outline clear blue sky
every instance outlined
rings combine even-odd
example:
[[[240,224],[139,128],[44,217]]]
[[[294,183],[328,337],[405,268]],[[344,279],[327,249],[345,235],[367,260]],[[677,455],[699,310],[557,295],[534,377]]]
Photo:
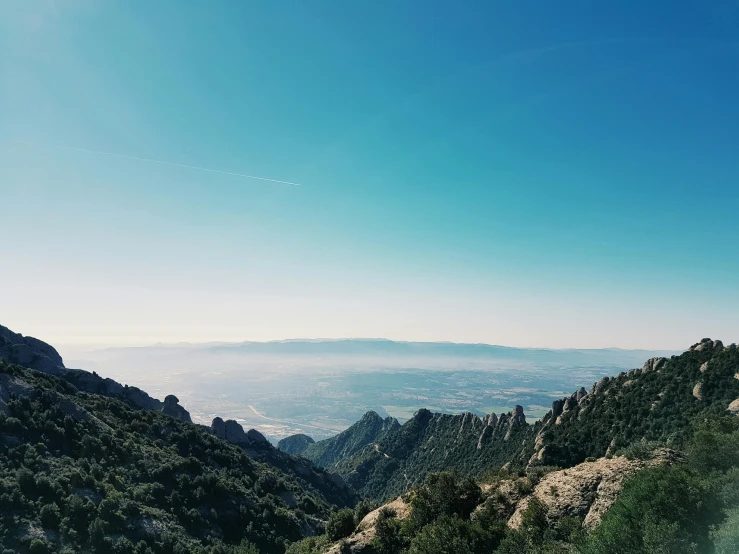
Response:
[[[739,4],[682,2],[320,2],[49,1],[5,2],[0,9],[0,324],[59,343],[121,344],[180,341],[362,336],[536,346],[681,348],[708,335],[735,343],[739,335]],[[302,183],[293,186],[48,146],[96,150]]]

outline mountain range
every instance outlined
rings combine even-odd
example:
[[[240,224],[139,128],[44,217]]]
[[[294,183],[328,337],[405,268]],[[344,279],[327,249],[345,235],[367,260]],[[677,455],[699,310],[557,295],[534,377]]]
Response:
[[[730,472],[739,443],[721,450],[739,416],[739,348],[706,338],[679,355],[658,356],[553,401],[549,412],[531,424],[522,405],[504,413],[481,416],[471,412],[454,415],[419,409],[404,424],[371,411],[341,433],[317,442],[304,433],[284,438],[275,449],[256,429],[245,431],[237,421],[215,417],[209,425],[196,425],[174,394],[159,400],[141,390],[84,370],[67,368],[54,347],[0,326],[0,500],[4,508],[0,521],[0,546],[11,552],[211,552],[374,552],[441,552],[438,541],[423,534],[451,533],[468,546],[452,552],[540,552],[515,542],[533,540],[520,529],[543,533],[536,544],[575,553],[576,537],[597,537],[623,509],[619,501],[622,484],[628,498],[630,475],[650,475],[651,467],[681,467],[683,458],[690,460],[700,487],[716,482],[715,502],[701,501],[694,506],[713,506],[711,516],[690,532],[696,545],[725,544],[709,540],[708,531],[731,535],[732,480],[709,471]],[[453,357],[460,345],[401,343],[386,341],[334,341],[338,353],[363,347],[415,354],[439,348]],[[468,353],[501,352],[530,360],[541,354],[481,345],[461,345]],[[697,446],[698,427],[722,421],[712,439],[714,447]],[[314,348],[310,342],[282,342],[298,354]],[[641,553],[651,539],[652,527],[642,529]],[[275,348],[251,343],[214,348]],[[709,463],[711,448],[721,455]],[[368,513],[371,509],[389,501],[388,507]],[[575,525],[566,534],[562,525]]]

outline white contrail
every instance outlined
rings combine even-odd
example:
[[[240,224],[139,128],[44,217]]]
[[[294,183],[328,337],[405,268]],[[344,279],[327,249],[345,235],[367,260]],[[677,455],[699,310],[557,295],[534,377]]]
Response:
[[[245,178],[253,179],[297,186],[302,186],[298,183],[262,177],[231,172],[170,162],[121,154],[102,151],[98,151],[74,147],[49,144],[42,144],[19,140],[15,140],[12,142],[34,146],[39,146],[78,151],[83,152],[117,157],[166,165],[209,172]]]

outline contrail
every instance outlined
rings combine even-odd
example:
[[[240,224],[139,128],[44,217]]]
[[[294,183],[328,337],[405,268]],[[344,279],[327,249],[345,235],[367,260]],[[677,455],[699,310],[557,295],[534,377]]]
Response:
[[[301,184],[297,183],[280,180],[219,170],[153,159],[139,157],[109,152],[92,150],[74,147],[49,144],[34,143],[20,140],[14,140],[12,142],[34,146],[38,146],[77,151],[94,154],[104,155],[134,160],[154,163],[196,170],[246,178],[296,186],[301,186]]]

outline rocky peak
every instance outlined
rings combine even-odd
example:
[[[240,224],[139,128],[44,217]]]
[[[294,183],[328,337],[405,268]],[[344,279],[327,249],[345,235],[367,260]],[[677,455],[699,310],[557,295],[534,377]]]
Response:
[[[381,424],[383,420],[380,415],[376,411],[370,410],[364,414],[360,420],[360,422],[367,423],[372,423]]]
[[[161,411],[166,415],[183,421],[192,422],[189,412],[179,405],[179,399],[174,395],[167,395],[165,398]]]
[[[250,429],[246,434],[247,438],[251,442],[252,446],[270,447],[271,445],[267,439],[258,430],[254,429]]]
[[[650,359],[645,362],[642,368],[642,373],[647,373],[651,371],[655,371],[661,369],[667,361],[667,359],[663,357],[655,357]]]
[[[278,443],[278,449],[289,454],[300,454],[310,445],[315,443],[313,438],[305,434],[299,433],[281,439]]]
[[[14,332],[4,326],[0,326],[0,358],[4,359],[11,363],[17,364],[46,373],[57,375],[63,372],[65,368],[62,358],[52,346],[36,338],[22,335]]]
[[[422,408],[416,411],[413,416],[411,420],[421,425],[426,425],[432,419],[434,414],[430,410]]]
[[[689,351],[697,351],[697,352],[719,348],[723,348],[723,343],[719,340],[712,340],[709,338],[704,338],[699,342],[690,347]]]
[[[161,412],[167,415],[191,423],[190,413],[183,407],[178,405],[178,400],[173,395],[171,401],[162,403],[137,387],[125,386],[109,378],[104,378],[93,372],[65,367],[61,357],[51,345],[33,337],[26,337],[0,325],[0,359],[49,374],[62,377],[79,389],[85,392],[113,397],[122,398],[137,407]]]

